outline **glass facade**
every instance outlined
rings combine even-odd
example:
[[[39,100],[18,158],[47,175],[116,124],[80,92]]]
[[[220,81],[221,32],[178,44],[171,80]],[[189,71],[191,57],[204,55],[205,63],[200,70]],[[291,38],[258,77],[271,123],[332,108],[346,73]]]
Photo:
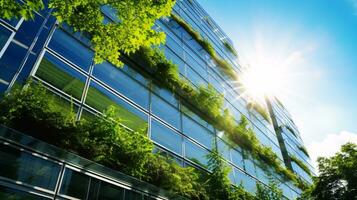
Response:
[[[217,130],[182,99],[176,95],[158,86],[140,64],[126,62],[124,68],[118,68],[107,62],[94,64],[93,53],[87,36],[74,31],[65,24],[57,25],[54,17],[48,17],[46,12],[37,13],[33,21],[14,20],[12,21],[0,20],[0,94],[30,77],[43,83],[48,89],[73,105],[79,118],[101,113],[109,106],[115,106],[119,111],[118,115],[122,120],[123,125],[132,130],[139,130],[149,127],[148,135],[154,143],[159,151],[167,153],[181,162],[183,166],[192,166],[207,171],[207,159],[205,155],[214,148],[217,148],[232,170],[230,177],[232,184],[242,184],[249,192],[254,192],[257,181],[266,185],[269,176],[279,180],[285,196],[290,199],[299,195],[300,191],[289,182],[280,181],[279,176],[269,169],[264,168],[245,151],[237,147],[233,147],[225,140],[224,133]],[[166,33],[166,44],[161,47],[168,58],[178,66],[180,74],[195,86],[211,84],[224,96],[224,106],[230,110],[237,122],[245,115],[260,142],[274,151],[283,163],[284,159],[275,131],[275,127],[258,113],[247,109],[247,101],[243,98],[238,98],[241,93],[224,73],[220,69],[207,52],[180,25],[170,18],[164,18],[157,21],[155,26]],[[62,198],[89,198],[93,193],[106,199],[112,199],[111,194],[133,199],[140,198],[137,193],[96,180],[70,168],[62,169],[64,165],[41,161],[32,158],[27,161],[21,161],[25,156],[2,148],[1,153],[20,163],[28,162],[36,168],[44,168],[40,171],[31,171],[31,168],[16,171],[13,178],[10,174],[0,174],[1,177],[17,180],[53,192],[59,177],[63,177],[57,194]],[[224,42],[233,43],[195,0],[177,1],[172,11],[188,23],[212,44],[218,55],[231,64],[238,74],[242,69],[238,59],[224,46]],[[309,158],[298,149],[302,142],[300,137],[293,137],[287,132],[283,135],[290,152],[309,163]],[[27,195],[1,186],[0,195]],[[118,21],[110,8],[103,7],[102,11],[107,16],[106,20]],[[311,181],[308,175],[302,173],[299,166],[293,165],[294,171],[307,181]],[[29,173],[39,173],[35,179],[28,179]],[[5,159],[0,164],[4,166],[9,165]],[[278,120],[280,124],[286,124],[283,118]],[[279,108],[274,104],[274,113]]]

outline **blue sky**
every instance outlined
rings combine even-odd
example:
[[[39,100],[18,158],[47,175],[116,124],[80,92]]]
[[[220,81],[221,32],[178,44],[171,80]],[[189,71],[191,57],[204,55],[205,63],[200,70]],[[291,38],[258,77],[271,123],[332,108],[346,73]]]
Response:
[[[292,114],[294,120],[299,127],[303,139],[313,159],[319,156],[329,156],[339,149],[340,145],[348,141],[357,142],[357,0],[301,0],[297,1],[289,0],[197,0],[201,5],[220,26],[233,41],[242,61],[246,63],[254,63],[258,53],[268,61],[283,63],[291,73],[288,80],[284,82],[286,91],[280,96],[283,102]]]

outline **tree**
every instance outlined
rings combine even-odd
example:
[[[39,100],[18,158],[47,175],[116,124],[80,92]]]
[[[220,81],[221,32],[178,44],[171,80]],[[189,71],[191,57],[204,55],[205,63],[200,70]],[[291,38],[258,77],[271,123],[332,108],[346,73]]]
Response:
[[[94,62],[99,63],[107,60],[119,67],[124,64],[119,60],[122,51],[128,55],[136,51],[141,47],[149,47],[153,45],[159,45],[165,41],[165,34],[152,29],[156,20],[165,16],[169,16],[172,8],[176,0],[49,0],[49,7],[54,9],[53,15],[61,23],[66,23],[73,27],[75,31],[79,31],[87,33],[91,36],[91,40],[95,53]],[[43,0],[26,0],[24,4],[14,0],[2,0],[0,3],[0,17],[5,19],[18,18],[22,18],[29,19],[34,18],[34,13],[44,8]],[[105,20],[103,9],[108,9],[114,12],[112,21]]]
[[[337,153],[333,156],[329,158],[322,157],[318,159],[318,167],[320,174],[316,177],[314,177],[314,182],[313,186],[306,191],[303,198],[307,199],[330,200],[352,200],[357,199],[357,145],[353,143],[347,143],[341,147],[341,151]]]

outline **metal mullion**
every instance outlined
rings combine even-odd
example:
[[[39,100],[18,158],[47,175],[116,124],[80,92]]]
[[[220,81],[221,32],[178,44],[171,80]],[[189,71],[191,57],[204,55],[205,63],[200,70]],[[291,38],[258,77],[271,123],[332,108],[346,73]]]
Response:
[[[51,11],[43,21],[41,25],[39,30],[37,32],[34,39],[31,44],[27,49],[27,51],[24,58],[23,58],[21,63],[20,66],[15,74],[12,79],[8,87],[7,91],[9,91],[11,89],[15,82],[17,78],[23,69],[32,51],[32,50],[36,43],[40,35],[44,28],[44,27],[48,20],[51,14]]]

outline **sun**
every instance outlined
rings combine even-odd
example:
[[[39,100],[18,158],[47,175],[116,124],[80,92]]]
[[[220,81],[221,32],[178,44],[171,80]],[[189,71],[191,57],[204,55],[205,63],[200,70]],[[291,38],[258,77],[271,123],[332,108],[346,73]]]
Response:
[[[242,77],[240,81],[243,89],[246,93],[247,97],[253,100],[258,101],[264,100],[265,97],[270,96],[277,96],[284,88],[284,84],[285,80],[284,75],[284,70],[277,66],[263,65],[254,65],[246,67],[246,68],[240,77]]]

